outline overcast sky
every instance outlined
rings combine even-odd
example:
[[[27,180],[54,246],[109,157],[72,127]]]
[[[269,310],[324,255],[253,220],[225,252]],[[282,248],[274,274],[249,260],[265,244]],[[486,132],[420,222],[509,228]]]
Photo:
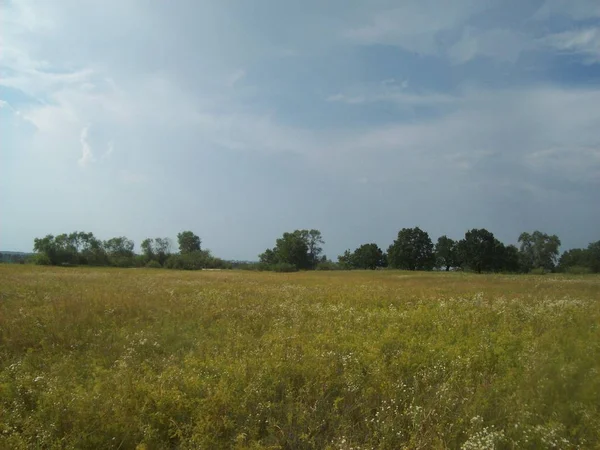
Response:
[[[442,234],[461,239],[467,229],[485,227],[506,243],[515,243],[520,232],[538,230],[559,235],[565,248],[584,246],[600,238],[600,0],[543,0],[252,1],[44,0],[32,1],[0,0],[0,249],[31,251],[34,237],[78,230],[89,231],[103,239],[124,234],[139,244],[144,237],[173,237],[187,228],[201,236],[204,246],[223,258],[254,259],[282,233],[299,228],[318,228],[324,233],[326,254],[334,259],[345,250],[372,241],[387,249],[401,227],[421,226],[435,239]]]

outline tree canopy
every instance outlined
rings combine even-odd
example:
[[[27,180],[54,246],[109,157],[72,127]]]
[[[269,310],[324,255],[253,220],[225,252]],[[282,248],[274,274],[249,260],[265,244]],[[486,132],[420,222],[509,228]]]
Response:
[[[397,238],[388,250],[388,262],[391,267],[399,269],[412,270],[431,270],[435,264],[433,245],[428,233],[422,230],[418,226],[414,228],[404,228],[399,231]]]

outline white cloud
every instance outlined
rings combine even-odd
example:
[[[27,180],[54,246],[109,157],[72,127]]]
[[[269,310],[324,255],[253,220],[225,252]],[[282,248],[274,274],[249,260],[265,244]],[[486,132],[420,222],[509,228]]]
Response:
[[[600,28],[590,27],[578,30],[573,30],[551,35],[542,40],[543,42],[557,49],[562,52],[577,54],[582,56],[583,60],[589,64],[600,63]]]
[[[80,137],[81,148],[82,154],[78,161],[79,165],[83,167],[86,167],[95,162],[95,158],[92,151],[91,147],[88,141],[89,126],[86,126],[81,130]]]

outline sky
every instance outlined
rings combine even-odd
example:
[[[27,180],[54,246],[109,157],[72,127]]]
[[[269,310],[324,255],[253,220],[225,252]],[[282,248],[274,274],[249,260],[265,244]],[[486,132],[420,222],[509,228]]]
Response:
[[[175,237],[181,230],[193,230],[217,257],[253,261],[284,232],[314,227],[323,233],[325,254],[334,259],[345,250],[373,241],[386,250],[402,227],[420,226],[435,240],[443,234],[459,240],[470,228],[487,228],[505,243],[516,243],[520,232],[538,230],[559,236],[565,249],[584,246],[600,238],[600,3],[596,0],[424,0],[384,1],[178,0],[174,2],[138,0],[0,0],[0,249],[30,251],[35,237],[74,231],[90,231],[102,239],[124,235],[139,243],[146,237]]]

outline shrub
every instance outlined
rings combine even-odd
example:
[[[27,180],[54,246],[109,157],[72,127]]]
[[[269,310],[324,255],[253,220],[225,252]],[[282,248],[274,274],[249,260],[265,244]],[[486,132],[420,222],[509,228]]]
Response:
[[[565,272],[569,274],[580,275],[589,274],[593,273],[592,272],[591,268],[583,266],[573,266],[566,268]]]
[[[340,266],[337,264],[331,261],[325,261],[317,264],[315,270],[322,271],[340,270]]]
[[[298,269],[295,265],[287,263],[279,263],[271,266],[271,270],[275,272],[285,273],[288,272],[296,272],[299,270]]]
[[[531,269],[530,274],[535,275],[545,275],[547,272],[545,268],[541,267],[539,267]]]
[[[31,257],[31,262],[36,265],[52,265],[52,263],[50,259],[47,254],[43,253],[39,253],[34,255]]]
[[[158,261],[152,260],[145,265],[146,268],[162,268],[162,267]]]

